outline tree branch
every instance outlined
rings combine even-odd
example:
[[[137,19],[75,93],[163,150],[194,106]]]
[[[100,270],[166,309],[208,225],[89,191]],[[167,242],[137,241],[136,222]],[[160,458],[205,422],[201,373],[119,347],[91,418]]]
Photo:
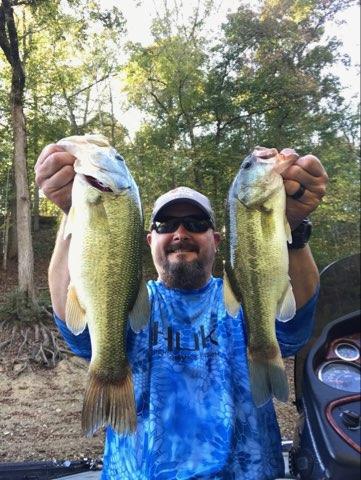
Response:
[[[13,101],[18,105],[22,104],[22,99],[25,83],[25,76],[23,67],[20,56],[19,50],[17,33],[14,18],[13,8],[9,0],[2,0],[1,12],[5,15],[2,24],[2,28],[4,28],[3,34],[6,38],[5,45],[5,49],[4,53],[9,53],[9,58],[7,57],[12,69],[12,89]]]
[[[12,64],[11,51],[10,45],[7,37],[6,30],[6,26],[5,15],[4,6],[0,4],[0,46],[3,51],[6,58],[10,65]]]
[[[116,75],[109,72],[102,77],[91,84],[73,93],[66,98],[70,99],[91,88],[97,84],[111,77]]]
[[[167,83],[157,78],[152,77],[148,77],[147,80],[153,83],[153,82],[155,83],[159,83],[164,86],[167,86]]]
[[[154,99],[159,106],[168,114],[169,114],[169,112],[167,108],[158,98],[156,94],[152,91],[151,90],[150,94]]]

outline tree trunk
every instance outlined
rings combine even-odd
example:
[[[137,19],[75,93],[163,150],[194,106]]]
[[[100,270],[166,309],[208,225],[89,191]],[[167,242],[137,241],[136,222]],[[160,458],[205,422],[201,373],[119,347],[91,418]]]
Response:
[[[34,126],[32,146],[33,150],[34,157],[35,159],[39,152],[39,148],[38,144],[39,142],[38,133],[39,132],[38,125],[38,107],[37,88],[37,84],[34,87]],[[38,232],[40,227],[39,226],[39,207],[40,209],[39,200],[39,189],[35,182],[33,202],[33,231]]]
[[[26,139],[25,120],[22,105],[18,105],[14,100],[12,107],[12,118],[14,138],[14,156],[15,174],[17,207],[17,226],[18,248],[18,274],[19,290],[26,295],[35,303],[34,272],[34,261],[31,230],[31,212],[30,199],[27,176],[26,159]]]
[[[6,271],[7,269],[7,262],[8,244],[9,232],[10,218],[10,214],[8,210],[5,214],[4,219],[4,224],[3,245],[3,270]]]
[[[8,248],[8,240],[9,236],[10,218],[9,200],[10,180],[10,168],[7,173],[7,176],[5,190],[4,203],[2,206],[4,213],[4,222],[3,229],[4,227],[2,242],[3,252],[2,250],[3,256],[3,269],[5,272],[7,268]]]
[[[9,222],[9,229],[8,248],[7,253],[8,259],[13,260],[17,258],[18,250],[17,234],[16,225],[16,192],[10,197],[9,210],[10,217]],[[13,193],[16,189],[13,171],[12,173],[11,184],[13,188]]]
[[[81,133],[78,125],[76,119],[73,107],[71,101],[66,92],[65,87],[62,88],[63,92],[63,96],[66,102],[68,108],[70,121],[72,126],[72,133],[78,135]]]
[[[16,204],[18,251],[18,286],[21,293],[32,303],[36,303],[34,283],[34,262],[31,231],[31,214],[26,162],[26,138],[25,119],[23,111],[23,97],[25,86],[25,75],[19,51],[18,38],[12,3],[8,0],[2,0],[0,4],[0,47],[11,67],[12,75],[10,98],[14,147],[14,166],[16,190]]]

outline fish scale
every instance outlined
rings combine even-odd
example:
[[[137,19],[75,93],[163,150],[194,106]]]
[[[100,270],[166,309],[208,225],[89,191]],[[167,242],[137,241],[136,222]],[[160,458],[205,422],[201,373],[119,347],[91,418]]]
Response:
[[[244,312],[254,312],[260,318],[269,318],[273,321],[264,322],[251,322],[247,323],[248,334],[250,339],[249,344],[253,352],[260,352],[261,357],[267,343],[275,346],[276,340],[274,325],[277,309],[277,300],[283,293],[285,285],[276,281],[278,274],[285,276],[284,267],[279,267],[280,263],[277,262],[278,250],[272,247],[276,239],[272,238],[276,231],[274,218],[273,214],[256,210],[252,212],[252,222],[248,217],[249,213],[246,209],[238,208],[238,221],[240,225],[248,225],[238,236],[237,262],[240,273],[238,277],[241,291],[247,292],[252,291],[252,295],[245,295],[244,304]],[[253,239],[258,235],[260,235],[256,244]],[[245,251],[250,252],[248,256],[243,255]],[[263,292],[268,291],[267,298]],[[280,189],[279,196],[284,193]]]
[[[139,215],[131,214],[132,203],[128,202],[123,209],[126,213],[122,215],[119,201],[115,200],[105,205],[106,214],[107,218],[111,218],[114,225],[110,225],[110,235],[105,235],[102,241],[103,249],[105,244],[109,250],[107,255],[102,256],[103,267],[108,272],[103,281],[103,290],[101,295],[95,297],[97,301],[94,306],[97,312],[102,312],[105,318],[118,318],[117,328],[126,328],[128,314],[135,300],[136,287],[139,281],[140,257],[131,253],[140,249],[140,230],[138,226],[140,222]],[[105,358],[110,365],[117,364],[117,358],[125,359],[126,354],[125,349],[126,343],[124,335],[118,339],[122,346],[111,340],[112,332],[105,323],[94,323],[100,328],[99,337],[104,338],[103,351],[99,352],[99,358]],[[114,284],[120,294],[109,297],[106,293],[114,290]],[[118,279],[114,279],[112,272],[122,272]],[[129,245],[129,239],[134,239],[138,238],[137,244]],[[119,351],[119,347],[121,356],[115,355],[113,349]],[[121,257],[117,252],[123,252]],[[118,228],[122,224],[122,231]],[[106,304],[103,299],[106,299]]]

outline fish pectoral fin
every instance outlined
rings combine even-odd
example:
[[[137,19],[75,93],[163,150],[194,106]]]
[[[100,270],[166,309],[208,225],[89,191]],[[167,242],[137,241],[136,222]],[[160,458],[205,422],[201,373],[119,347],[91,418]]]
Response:
[[[150,317],[150,304],[148,292],[146,284],[144,280],[142,280],[139,289],[137,298],[129,315],[129,319],[130,325],[133,331],[137,333],[143,329],[148,322]]]
[[[295,316],[296,310],[296,303],[292,288],[291,283],[289,282],[283,296],[280,301],[278,305],[276,319],[282,322],[286,322],[290,320]]]
[[[226,271],[224,271],[223,282],[223,295],[224,303],[226,310],[231,317],[236,317],[240,309],[241,305],[241,304],[237,299],[234,293],[228,276]]]
[[[78,335],[83,332],[86,326],[86,313],[80,304],[77,296],[76,291],[73,285],[69,285],[67,296],[65,316],[66,324],[69,329],[74,335]]]
[[[69,211],[68,215],[66,217],[64,214],[64,219],[65,223],[63,236],[64,240],[69,236],[72,234],[74,226],[76,223],[76,211],[74,207],[72,206]]]

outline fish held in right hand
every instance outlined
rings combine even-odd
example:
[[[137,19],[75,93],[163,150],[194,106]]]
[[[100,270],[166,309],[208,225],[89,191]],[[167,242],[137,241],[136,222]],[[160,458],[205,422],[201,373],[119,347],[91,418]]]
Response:
[[[72,203],[64,233],[71,236],[69,251],[69,268],[70,278],[65,319],[69,329],[76,335],[81,333],[88,324],[92,351],[82,413],[82,429],[87,436],[91,436],[100,427],[109,425],[119,433],[135,432],[136,426],[136,410],[131,370],[126,353],[126,336],[129,318],[132,329],[138,332],[149,321],[150,309],[147,291],[141,272],[141,256],[143,236],[143,217],[138,189],[123,159],[104,137],[87,135],[66,138],[58,142],[61,147],[76,157],[74,168],[76,173],[72,193]]]

